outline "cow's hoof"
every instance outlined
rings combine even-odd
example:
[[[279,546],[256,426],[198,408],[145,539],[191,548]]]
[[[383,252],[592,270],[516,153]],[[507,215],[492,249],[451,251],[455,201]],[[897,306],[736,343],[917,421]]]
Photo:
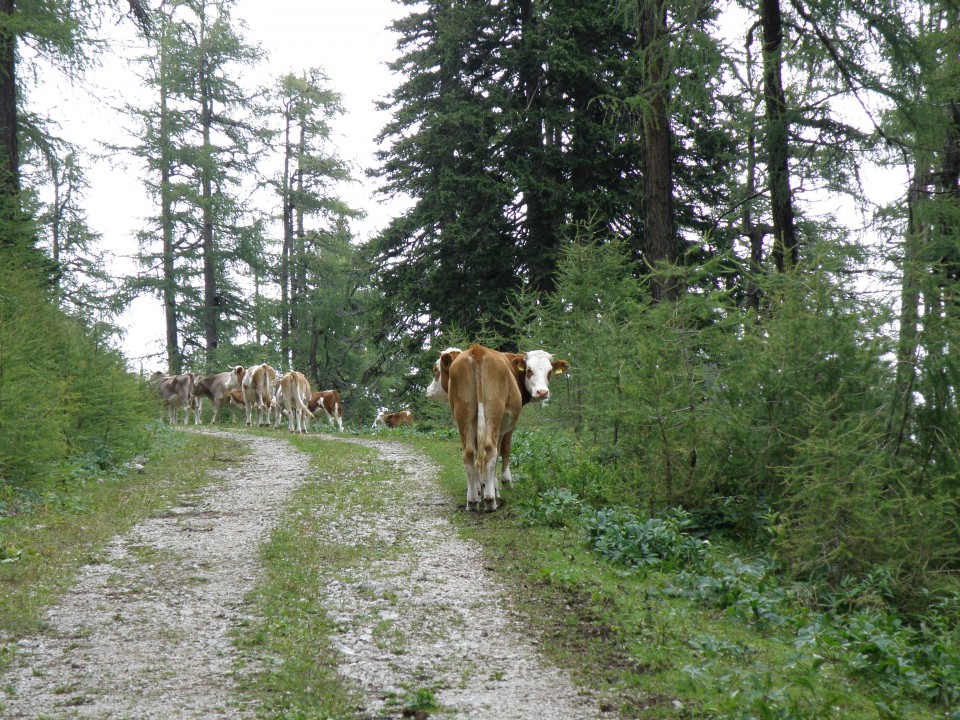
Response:
[[[485,512],[492,512],[496,511],[497,507],[497,503],[496,499],[484,499]]]
[[[475,502],[467,502],[467,510],[470,512],[479,512],[479,503],[474,501]]]

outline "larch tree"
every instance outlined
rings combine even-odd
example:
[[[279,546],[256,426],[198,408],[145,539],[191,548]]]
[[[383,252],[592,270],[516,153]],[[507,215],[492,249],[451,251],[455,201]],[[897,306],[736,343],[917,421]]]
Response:
[[[78,3],[47,3],[34,0],[0,0],[0,228],[0,248],[27,252],[18,262],[28,262],[36,268],[43,264],[48,275],[56,274],[56,269],[41,260],[35,244],[36,238],[23,214],[21,191],[21,136],[29,122],[21,110],[24,88],[20,67],[23,61],[18,49],[21,43],[28,45],[34,57],[42,58],[58,70],[70,76],[78,75],[95,60],[95,32],[105,13],[114,14],[124,12],[124,4],[118,0],[88,0]],[[141,0],[127,0],[126,9],[145,33],[149,26],[149,10]]]
[[[283,233],[279,267],[280,302],[279,310],[281,357],[289,367],[315,366],[316,337],[327,319],[316,317],[316,307],[311,301],[314,292],[328,283],[336,285],[335,278],[316,275],[316,257],[324,252],[318,237],[348,233],[347,220],[360,216],[336,195],[336,184],[350,180],[350,169],[331,147],[331,121],[343,112],[341,96],[328,87],[329,80],[321,70],[314,69],[297,74],[287,74],[281,78],[271,96],[274,112],[279,116],[281,127],[277,133],[283,160],[278,177],[271,182],[280,200]]]
[[[146,58],[150,85],[157,90],[157,105],[134,111],[141,123],[143,142],[136,150],[155,174],[149,185],[160,206],[152,227],[141,233],[142,261],[148,272],[130,283],[132,289],[159,292],[165,304],[168,360],[171,372],[180,368],[185,347],[203,354],[203,365],[213,367],[219,360],[217,348],[247,321],[245,304],[240,301],[238,281],[246,272],[242,249],[245,217],[241,199],[246,175],[253,170],[259,148],[269,133],[256,117],[255,101],[238,83],[241,68],[262,56],[260,49],[245,43],[231,17],[233,2],[222,0],[177,0],[163,4],[154,53]]]

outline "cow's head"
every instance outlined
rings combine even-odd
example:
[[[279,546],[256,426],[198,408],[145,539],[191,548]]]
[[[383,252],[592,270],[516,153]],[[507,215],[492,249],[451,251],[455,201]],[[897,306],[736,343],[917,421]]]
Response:
[[[225,385],[225,389],[229,391],[232,390],[240,390],[242,387],[242,381],[246,371],[242,365],[238,365],[231,369],[230,374]]]
[[[563,373],[570,369],[569,363],[563,360],[554,360],[553,355],[543,350],[535,350],[522,354],[512,354],[508,356],[516,371],[519,378],[523,378],[524,387],[532,400],[541,401],[549,399],[549,379],[551,375]]]
[[[425,394],[428,399],[449,403],[449,397],[448,393],[449,385],[449,368],[452,363],[462,352],[459,348],[451,347],[443,351],[439,359],[434,363],[433,372],[433,380],[427,388]]]

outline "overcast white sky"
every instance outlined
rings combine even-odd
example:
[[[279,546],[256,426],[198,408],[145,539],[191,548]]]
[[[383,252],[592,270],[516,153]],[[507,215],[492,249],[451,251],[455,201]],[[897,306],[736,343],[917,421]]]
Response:
[[[367,211],[368,219],[354,227],[365,240],[405,206],[403,202],[383,206],[362,171],[374,163],[375,137],[388,118],[374,109],[374,102],[390,93],[400,81],[385,65],[396,56],[395,36],[388,28],[392,21],[406,14],[408,9],[390,0],[238,0],[233,16],[247,24],[243,33],[248,43],[261,45],[269,55],[246,79],[250,87],[265,84],[285,73],[320,67],[326,72],[332,89],[342,94],[346,111],[334,127],[334,140],[342,158],[354,164],[357,183],[341,188],[339,195],[352,206]],[[124,56],[136,52],[120,50],[118,60],[87,76],[86,88],[74,88],[45,73],[41,86],[30,92],[35,104],[60,122],[60,136],[94,150],[98,142],[116,140],[129,121],[112,110],[135,99],[139,82]],[[113,265],[118,275],[134,271],[133,262],[123,259],[136,251],[136,233],[143,225],[143,218],[154,213],[143,194],[140,168],[118,156],[88,166],[89,189],[84,202],[91,227],[103,236],[102,247],[116,256]],[[164,331],[162,311],[158,302],[144,297],[120,321],[126,332],[122,347],[137,369],[166,369],[162,356]],[[137,360],[155,354],[160,359]]]

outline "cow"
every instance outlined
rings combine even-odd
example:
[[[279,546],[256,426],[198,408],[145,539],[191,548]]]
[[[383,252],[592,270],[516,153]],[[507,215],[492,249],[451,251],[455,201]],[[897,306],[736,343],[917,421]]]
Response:
[[[230,389],[224,398],[231,410],[231,421],[235,420],[234,409],[235,407],[245,411],[245,406],[244,397],[242,389]]]
[[[307,405],[307,399],[311,397],[311,389],[309,383],[304,375],[297,371],[290,371],[281,377],[278,384],[276,411],[278,425],[282,407],[288,416],[288,426],[289,432],[297,432],[305,434],[308,428],[309,418],[313,416]]]
[[[449,404],[448,391],[448,384],[449,378],[448,374],[441,369],[440,358],[435,361],[433,368],[433,380],[426,389],[425,394],[428,399],[443,402]],[[441,356],[446,353],[454,353],[454,358],[462,352],[460,348],[453,347],[449,347],[441,352]]]
[[[192,408],[194,412],[195,425],[200,423],[200,404],[192,396],[193,387],[196,376],[192,373],[188,373],[177,375],[165,375],[158,371],[151,376],[150,383],[156,387],[168,412],[168,422],[175,425],[178,421],[178,410],[182,407],[186,411],[185,424],[189,421],[189,413]]]
[[[433,365],[433,379],[425,392],[427,399],[443,402],[449,405],[448,387],[449,383],[449,364],[463,352],[460,348],[450,347],[441,352],[441,358],[447,354],[448,360],[442,366],[440,357]],[[512,484],[513,480],[509,466],[510,452],[512,440],[512,431],[508,431],[502,438],[498,452],[502,462],[500,480],[508,484]],[[523,404],[529,401],[529,394],[526,394]],[[518,377],[517,382],[519,387],[523,380]]]
[[[478,511],[481,493],[486,511],[497,510],[498,487],[496,476],[497,453],[502,452],[509,457],[509,439],[517,423],[522,407],[530,401],[543,401],[549,398],[549,378],[551,374],[561,374],[569,370],[569,364],[540,349],[519,354],[503,353],[478,345],[474,345],[464,352],[442,354],[440,360],[441,373],[447,373],[449,401],[461,440],[463,466],[467,476],[467,510]]]
[[[388,413],[382,410],[377,416],[373,424],[374,428],[379,427],[394,428],[403,425],[412,425],[413,421],[413,413],[407,410]]]
[[[334,426],[343,433],[342,408],[339,392],[335,389],[330,390],[319,391],[312,394],[308,403],[308,409],[313,417],[318,417],[318,411],[322,410],[325,414],[332,427]]]
[[[242,380],[242,386],[246,416],[246,425],[251,426],[254,406],[258,412],[258,426],[269,425],[271,404],[273,395],[273,384],[277,381],[278,374],[276,370],[266,363],[260,365],[247,368]]]
[[[215,424],[219,409],[224,402],[229,402],[228,394],[232,391],[241,391],[243,378],[246,372],[243,366],[238,365],[230,370],[214,375],[195,378],[192,395],[200,404],[205,397],[211,401],[213,408],[213,412],[210,422]]]

